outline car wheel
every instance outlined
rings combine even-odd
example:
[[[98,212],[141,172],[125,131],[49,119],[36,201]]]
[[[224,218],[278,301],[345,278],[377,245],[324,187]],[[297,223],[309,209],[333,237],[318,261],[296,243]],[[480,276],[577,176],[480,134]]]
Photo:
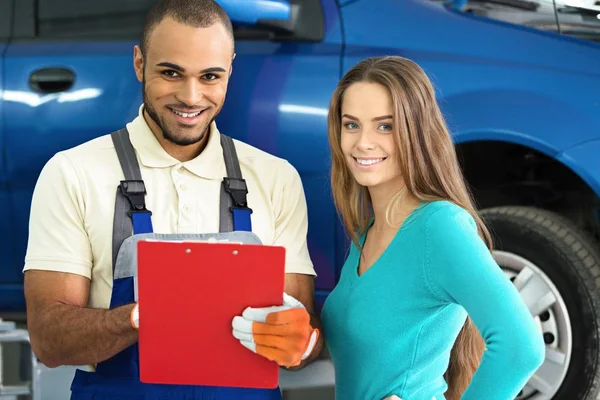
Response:
[[[505,273],[513,282],[536,321],[543,335],[546,346],[546,356],[544,362],[520,393],[517,400],[580,399],[596,399],[600,392],[599,356],[600,340],[598,329],[600,322],[600,245],[566,219],[554,213],[534,208],[514,206],[491,208],[480,212],[494,239],[494,257]]]

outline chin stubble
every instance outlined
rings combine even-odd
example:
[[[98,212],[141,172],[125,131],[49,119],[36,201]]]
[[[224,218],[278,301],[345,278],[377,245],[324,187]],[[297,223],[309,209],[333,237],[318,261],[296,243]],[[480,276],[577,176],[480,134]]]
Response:
[[[195,144],[203,140],[209,130],[212,123],[216,118],[220,110],[220,108],[213,118],[208,123],[199,136],[189,138],[183,137],[179,137],[172,132],[165,124],[163,124],[158,114],[148,99],[145,88],[145,80],[144,78],[142,87],[143,101],[145,111],[161,130],[164,139],[179,146],[187,146]]]

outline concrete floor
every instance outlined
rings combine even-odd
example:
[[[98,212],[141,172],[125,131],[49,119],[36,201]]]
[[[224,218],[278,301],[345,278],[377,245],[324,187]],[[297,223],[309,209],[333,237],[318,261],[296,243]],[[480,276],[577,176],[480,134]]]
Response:
[[[315,389],[297,390],[286,392],[284,391],[283,400],[334,400],[335,397],[333,388],[323,388],[321,389]]]

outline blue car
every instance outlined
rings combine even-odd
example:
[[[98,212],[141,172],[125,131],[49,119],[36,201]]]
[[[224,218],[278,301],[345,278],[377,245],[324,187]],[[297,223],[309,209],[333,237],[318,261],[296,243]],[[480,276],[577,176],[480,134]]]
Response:
[[[225,107],[217,120],[221,131],[290,161],[301,173],[309,208],[309,248],[319,275],[316,282],[319,305],[335,285],[349,244],[331,200],[328,175],[329,155],[326,133],[326,118],[330,96],[343,73],[362,58],[393,53],[413,59],[425,69],[437,88],[439,102],[450,126],[465,174],[480,210],[496,237],[495,258],[513,282],[535,317],[547,345],[545,362],[519,395],[519,399],[596,399],[600,394],[600,138],[600,1],[584,0],[219,0],[234,21],[237,57]],[[142,101],[141,88],[132,68],[133,47],[138,41],[145,13],[153,0],[0,0],[0,295],[0,314],[14,318],[25,315],[22,270],[27,243],[28,221],[33,187],[44,164],[57,152],[116,130],[135,117]]]

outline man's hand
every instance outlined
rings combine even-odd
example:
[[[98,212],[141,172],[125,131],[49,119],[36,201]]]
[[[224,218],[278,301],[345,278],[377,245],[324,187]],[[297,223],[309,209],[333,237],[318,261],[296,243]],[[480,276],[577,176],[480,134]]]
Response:
[[[282,306],[278,306],[262,308],[246,308],[241,316],[235,316],[232,322],[233,334],[244,346],[270,360],[275,361],[278,365],[286,367],[293,367],[298,365],[312,353],[319,338],[319,330],[313,328],[310,324],[310,315],[302,304],[295,298],[284,293],[284,302]]]

